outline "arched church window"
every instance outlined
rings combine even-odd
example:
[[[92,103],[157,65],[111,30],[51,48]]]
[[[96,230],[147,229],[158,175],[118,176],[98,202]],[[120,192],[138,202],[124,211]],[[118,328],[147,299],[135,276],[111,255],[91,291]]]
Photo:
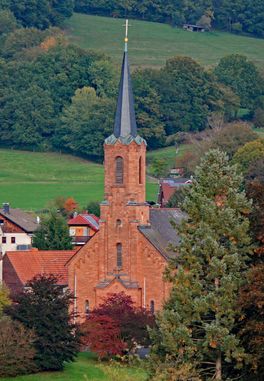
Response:
[[[155,303],[152,299],[150,302],[150,311],[153,315],[155,311]]]
[[[87,299],[85,302],[85,315],[88,316],[90,311],[90,307],[89,302]]]
[[[124,176],[124,169],[123,158],[119,156],[115,158],[115,180],[116,184],[123,184]]]
[[[117,245],[117,266],[118,268],[122,268],[122,245],[123,244],[119,243]]]
[[[116,227],[121,227],[122,225],[122,221],[119,219],[117,219],[116,222]]]
[[[142,157],[140,157],[139,160],[139,184],[142,184],[143,181],[142,176]]]

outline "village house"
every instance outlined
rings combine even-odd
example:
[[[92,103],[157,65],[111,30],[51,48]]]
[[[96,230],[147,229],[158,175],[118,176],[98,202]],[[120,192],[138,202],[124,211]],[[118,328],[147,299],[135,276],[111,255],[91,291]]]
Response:
[[[160,179],[159,184],[158,203],[162,208],[166,207],[170,199],[174,194],[176,192],[183,187],[192,183],[192,180],[189,178],[163,178],[165,179]]]
[[[5,284],[9,289],[11,293],[11,296],[22,291],[26,283],[37,275],[47,275],[51,274],[57,276],[58,279],[58,283],[64,287],[68,287],[68,279],[67,268],[65,265],[70,258],[75,254],[75,250],[59,251],[54,250],[50,251],[41,251],[35,248],[27,251],[12,251],[6,252],[6,254],[3,258],[3,280]]]
[[[84,245],[99,229],[99,219],[96,215],[85,213],[81,213],[83,214],[77,214],[72,218],[68,221],[69,230],[69,234],[72,238],[72,242],[74,246]]]
[[[33,234],[38,227],[38,223],[37,219],[30,214],[23,211],[19,209],[10,208],[10,205],[8,203],[4,203],[2,209],[0,209],[0,284],[2,281],[2,277],[3,267],[2,259],[7,251],[27,250],[31,248],[32,242],[32,238]]]

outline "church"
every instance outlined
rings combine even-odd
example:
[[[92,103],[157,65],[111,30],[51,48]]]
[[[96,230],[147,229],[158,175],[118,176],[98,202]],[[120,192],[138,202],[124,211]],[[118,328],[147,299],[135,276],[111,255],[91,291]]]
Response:
[[[179,209],[151,208],[146,201],[146,150],[147,142],[138,135],[136,122],[132,87],[128,59],[127,38],[126,36],[113,134],[104,141],[104,167],[105,171],[104,190],[104,201],[101,202],[100,211],[99,229],[86,244],[72,256],[66,265],[68,270],[68,285],[75,297],[75,308],[82,321],[88,312],[100,304],[107,294],[123,292],[131,296],[136,306],[144,307],[154,312],[162,308],[164,301],[169,295],[170,285],[163,280],[163,274],[169,259],[176,254],[171,247],[178,245],[179,241],[176,230],[171,226],[171,221],[177,224],[182,220],[183,214]]]

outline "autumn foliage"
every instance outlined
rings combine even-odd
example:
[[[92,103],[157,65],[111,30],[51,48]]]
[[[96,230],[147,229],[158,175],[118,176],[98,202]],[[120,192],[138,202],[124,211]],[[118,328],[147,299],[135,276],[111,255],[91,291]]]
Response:
[[[122,352],[126,349],[126,345],[121,338],[121,333],[119,325],[117,321],[106,315],[100,315],[92,314],[86,321],[82,326],[82,335],[83,333],[82,342],[83,346],[96,353],[100,359],[122,354]]]
[[[125,349],[132,350],[137,344],[142,345],[146,345],[150,344],[147,326],[154,327],[154,315],[142,308],[135,307],[131,297],[122,292],[115,294],[108,294],[101,305],[90,313],[82,327],[83,337],[82,343],[98,354],[102,358],[123,353]]]

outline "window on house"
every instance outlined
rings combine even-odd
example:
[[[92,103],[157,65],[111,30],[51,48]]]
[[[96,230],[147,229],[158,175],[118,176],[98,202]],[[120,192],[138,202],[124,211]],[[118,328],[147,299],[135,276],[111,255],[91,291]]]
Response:
[[[116,184],[123,184],[124,178],[124,169],[123,158],[121,157],[116,157],[115,162],[115,167],[116,165],[115,171],[116,169],[115,176],[116,177],[115,180]]]
[[[2,242],[4,245],[7,241],[6,237],[2,237]]]
[[[119,243],[117,245],[117,267],[120,268],[122,267],[122,245],[123,244]]]
[[[142,179],[142,157],[140,157],[139,162],[139,184],[142,184],[143,180]]]
[[[85,302],[85,315],[88,316],[90,311],[90,307],[89,302],[87,299]]]
[[[150,302],[150,311],[153,315],[155,311],[155,303],[152,299]]]
[[[11,237],[11,243],[14,244],[16,243],[16,238],[15,237]]]

